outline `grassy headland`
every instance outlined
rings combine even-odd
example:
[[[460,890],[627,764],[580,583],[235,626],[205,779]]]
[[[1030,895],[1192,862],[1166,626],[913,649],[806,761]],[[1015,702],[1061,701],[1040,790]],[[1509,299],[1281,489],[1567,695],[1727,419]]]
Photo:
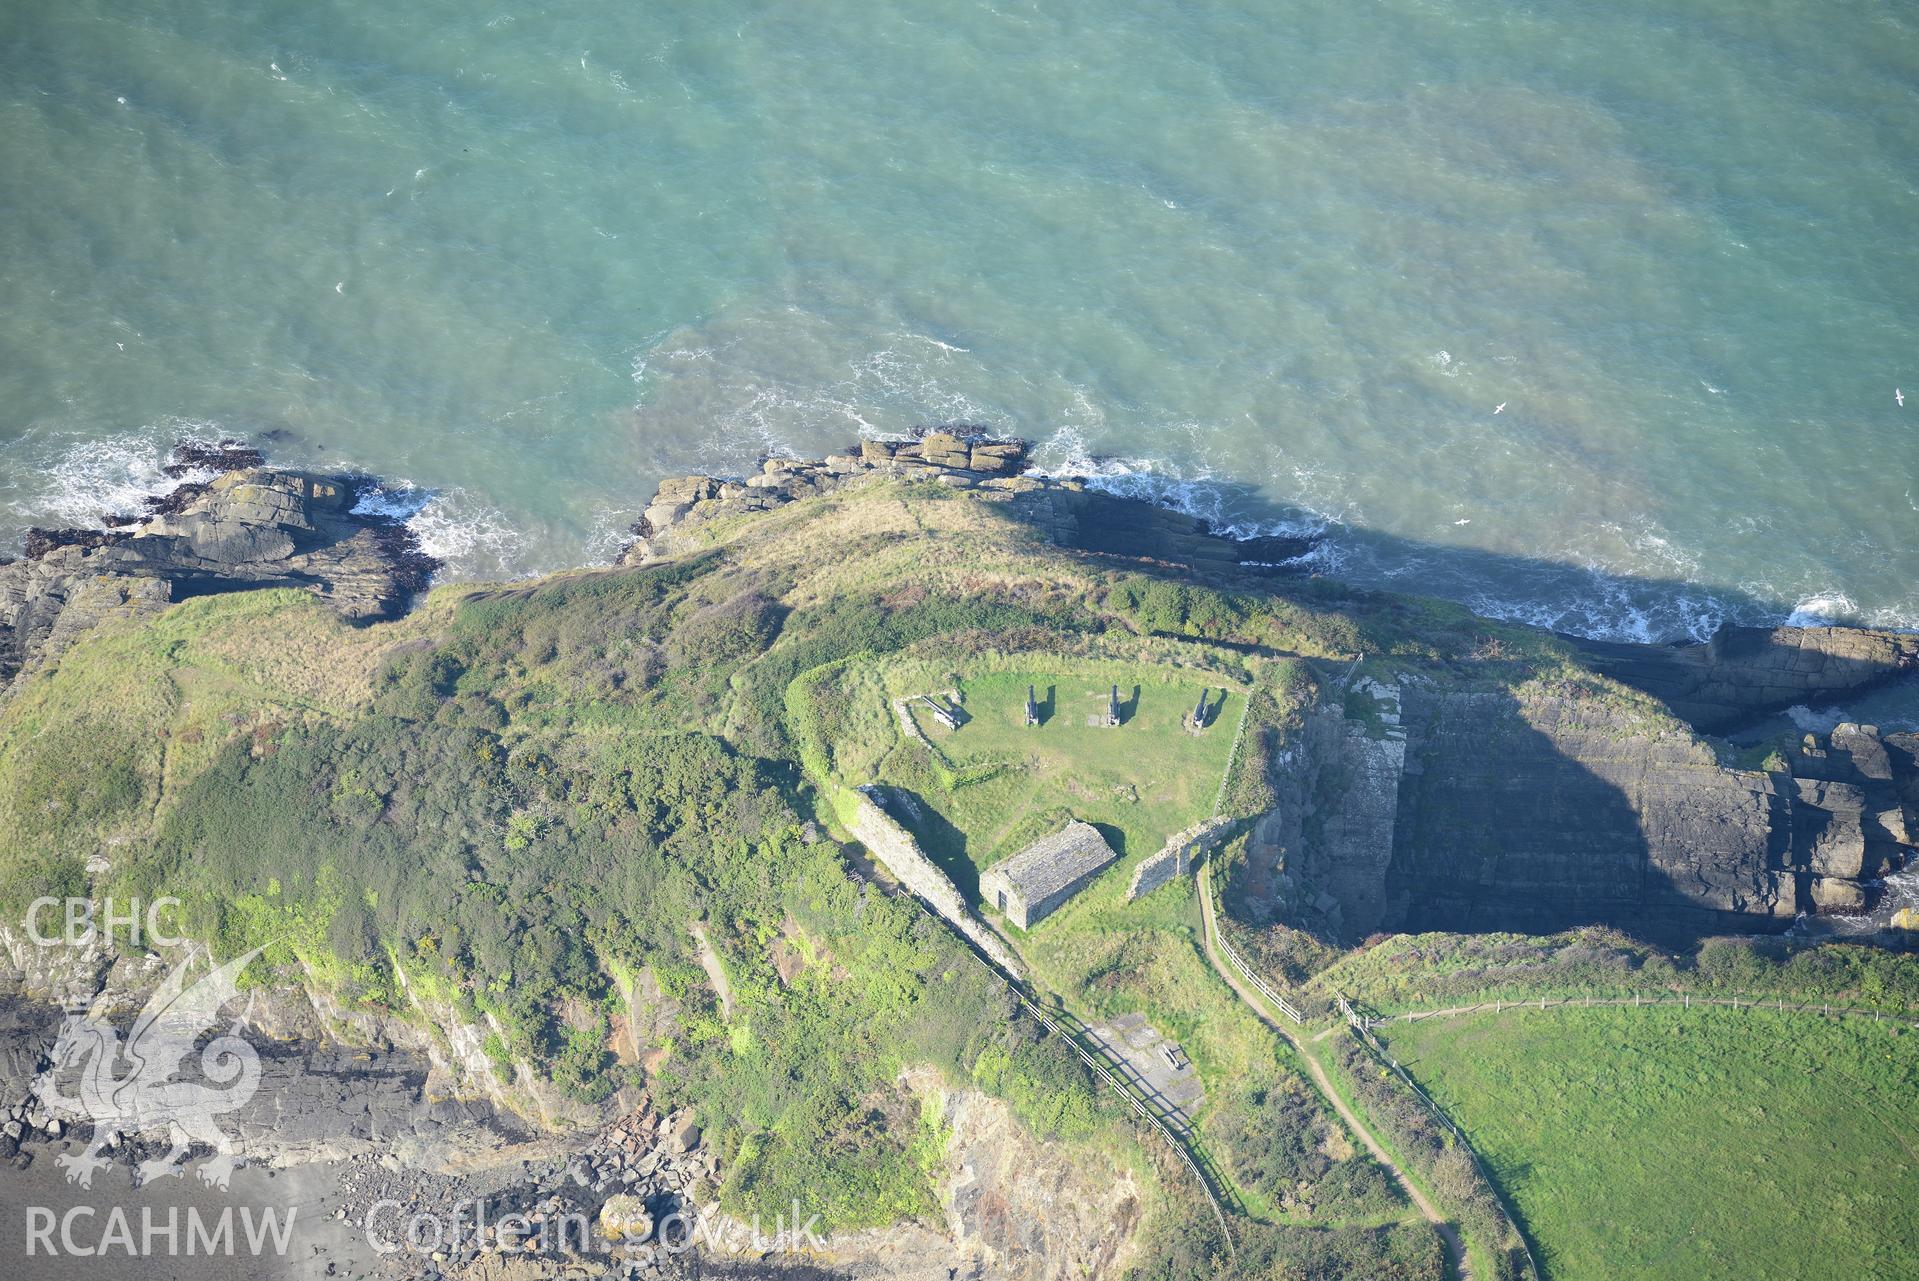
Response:
[[[742,1214],[803,1204],[842,1228],[937,1216],[932,1168],[944,1136],[898,1082],[915,1067],[1006,1100],[1029,1133],[1143,1185],[1151,1221],[1140,1237],[1140,1277],[1440,1277],[1440,1243],[1307,1081],[1292,1050],[1265,1028],[1208,966],[1190,880],[1125,903],[1131,869],[1173,833],[1215,812],[1248,821],[1275,803],[1268,766],[1293,747],[1303,714],[1340,673],[1390,660],[1416,665],[1431,684],[1497,690],[1543,681],[1640,706],[1649,701],[1580,669],[1554,638],[1482,621],[1453,606],[1361,595],[1321,581],[1204,585],[1143,565],[1062,552],[998,509],[934,485],[880,481],[704,529],[705,550],[655,565],[574,573],[518,585],[441,590],[405,620],[349,629],[300,592],[253,592],[191,600],[152,619],[110,622],[20,681],[0,707],[0,887],[10,904],[89,882],[86,859],[107,858],[94,888],[185,898],[197,934],[226,955],[271,940],[278,976],[370,1013],[486,1031],[467,1086],[588,1107],[636,1086],[698,1109],[722,1155],[722,1202]],[[1138,1013],[1187,1051],[1207,1092],[1194,1129],[1244,1205],[1230,1253],[1190,1188],[1111,1094],[1026,1017],[956,937],[870,879],[857,854],[821,837],[845,788],[875,781],[913,797],[916,834],[959,884],[1072,816],[1097,823],[1123,857],[1062,911],[1011,939],[1041,995],[1086,1020]],[[1420,936],[1349,954],[1322,940],[1265,951],[1280,977],[1380,1003],[1603,981],[1613,964],[1547,940]],[[1768,980],[1901,997],[1916,985],[1909,961],[1863,959],[1789,962]],[[906,733],[893,700],[958,688],[970,720],[955,733],[909,705]],[[1798,1158],[1830,1189],[1848,1154],[1805,1142]],[[1550,1214],[1531,1224],[1549,1249],[1588,1248]],[[1117,682],[1128,721],[1116,731],[1087,725]],[[1179,724],[1205,687],[1220,704],[1197,736]],[[1744,975],[1742,956],[1702,953],[1694,970]],[[1490,1084],[1457,1096],[1474,1133],[1499,1117],[1473,1111]],[[1630,1062],[1594,1035],[1582,1062]],[[1706,1101],[1671,1096],[1703,1136]],[[1028,683],[1043,701],[1043,724],[1022,724]],[[1555,1130],[1512,1136],[1515,1163]],[[1642,947],[1631,964],[1645,978],[1669,964]]]

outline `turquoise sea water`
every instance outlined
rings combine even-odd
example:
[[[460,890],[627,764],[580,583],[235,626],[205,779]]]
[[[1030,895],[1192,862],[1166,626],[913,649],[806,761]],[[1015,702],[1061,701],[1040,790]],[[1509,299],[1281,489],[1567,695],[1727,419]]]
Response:
[[[271,434],[278,459],[350,463],[413,482],[421,532],[465,574],[520,573],[606,554],[662,473],[749,466],[762,451],[827,451],[863,432],[959,418],[1037,438],[1050,466],[1086,466],[1238,522],[1330,522],[1329,568],[1587,632],[1663,636],[1739,617],[1833,614],[1919,626],[1919,9],[1885,0],[1818,5],[1757,0],[1512,4],[1392,0],[1363,3],[700,3],[12,0],[0,20],[0,534],[127,504],[178,434]]]

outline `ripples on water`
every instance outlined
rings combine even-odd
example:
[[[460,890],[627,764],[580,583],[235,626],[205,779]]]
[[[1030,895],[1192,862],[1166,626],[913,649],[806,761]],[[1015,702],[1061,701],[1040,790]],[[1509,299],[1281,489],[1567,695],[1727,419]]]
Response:
[[[413,5],[32,0],[9,7],[0,48],[0,253],[9,304],[0,313],[0,534],[128,505],[176,434],[271,434],[276,458],[363,468],[411,487],[423,536],[463,574],[527,573],[603,554],[663,473],[749,466],[761,452],[821,453],[864,433],[959,419],[1038,439],[1043,459],[1245,528],[1325,526],[1324,569],[1570,630],[1642,638],[1704,633],[1724,618],[1919,624],[1916,425],[1892,394],[1919,381],[1910,297],[1919,166],[1919,29],[1897,3],[1761,11],[1733,0],[1687,0],[1643,13],[1388,0],[1368,6],[1146,4],[1121,17],[1032,4],[603,6],[566,0],[529,11],[425,0]]]

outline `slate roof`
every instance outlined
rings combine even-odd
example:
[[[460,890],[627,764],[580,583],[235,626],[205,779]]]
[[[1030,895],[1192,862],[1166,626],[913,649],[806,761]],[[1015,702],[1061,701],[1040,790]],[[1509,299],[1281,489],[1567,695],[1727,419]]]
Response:
[[[986,875],[1001,874],[1016,889],[1027,903],[1034,904],[1067,887],[1082,877],[1111,863],[1118,857],[1096,828],[1086,822],[1075,820],[1058,832],[1043,838],[988,869]]]

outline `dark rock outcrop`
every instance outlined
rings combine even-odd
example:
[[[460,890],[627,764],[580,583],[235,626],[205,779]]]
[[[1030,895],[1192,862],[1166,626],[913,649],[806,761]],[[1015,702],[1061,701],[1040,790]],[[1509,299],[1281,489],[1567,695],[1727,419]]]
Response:
[[[1604,674],[1658,697],[1683,719],[1706,733],[1725,732],[1755,718],[1790,706],[1851,696],[1907,672],[1919,672],[1919,634],[1839,627],[1765,628],[1726,626],[1705,644],[1653,646],[1569,638],[1587,663]]]
[[[1717,732],[1800,702],[1830,700],[1919,670],[1919,636],[1846,628],[1727,628],[1706,645],[1656,646],[1570,641],[1589,668],[1662,700],[1684,725],[1623,698],[1457,690],[1409,674],[1401,685],[1367,678],[1343,693],[1373,708],[1361,718],[1337,702],[1311,711],[1284,757],[1279,806],[1254,825],[1247,885],[1260,887],[1244,907],[1257,918],[1281,910],[1350,940],[1380,929],[1549,929],[1600,921],[1664,935],[1786,926],[1802,913],[1849,913],[1871,907],[1881,875],[1911,859],[1919,832],[1919,773],[1910,750],[1869,728],[1846,726],[1798,751],[1782,771],[1728,767],[1695,732]],[[1026,473],[1024,444],[935,430],[906,441],[871,440],[815,463],[773,458],[748,479],[689,476],[663,481],[623,559],[634,565],[694,550],[709,542],[708,527],[881,476],[928,481],[1002,503],[1052,545],[1199,570],[1243,571],[1301,557],[1313,541],[1223,539],[1191,516],[1102,492],[1077,479]]]
[[[1789,778],[1720,766],[1710,748],[1678,728],[1661,728],[1600,701],[1412,691],[1406,697],[1410,765],[1399,794],[1399,835],[1383,889],[1389,917],[1401,928],[1552,930],[1576,923],[1609,922],[1655,934],[1700,932],[1762,922],[1789,923],[1801,907],[1792,836],[1794,801]]]
[[[8,680],[31,660],[58,654],[79,635],[104,618],[153,612],[191,596],[256,587],[298,587],[312,592],[352,621],[394,616],[427,584],[439,564],[421,552],[411,532],[393,520],[352,511],[362,479],[270,469],[259,465],[259,454],[239,446],[204,448],[190,460],[196,468],[230,467],[207,482],[188,482],[150,503],[150,511],[115,530],[32,530],[22,559],[0,564],[0,680]]]
[[[1205,569],[1269,569],[1311,551],[1316,539],[1275,537],[1239,540],[1216,534],[1203,519],[1141,501],[1098,491],[1080,479],[1035,475],[1026,471],[1027,443],[940,428],[903,440],[863,440],[857,447],[818,461],[766,459],[759,474],[742,478],[687,476],[663,480],[634,530],[635,538],[622,555],[623,564],[639,564],[675,555],[696,545],[698,530],[714,522],[766,511],[876,476],[930,482],[1010,505],[1022,519],[1059,547]]]
[[[1545,932],[1587,923],[1608,923],[1656,938],[1694,937],[1712,932],[1784,929],[1800,914],[1853,913],[1872,906],[1880,877],[1919,855],[1919,739],[1849,723],[1805,741],[1776,771],[1732,767],[1686,728],[1601,698],[1439,689],[1408,679],[1392,719],[1362,727],[1334,705],[1314,709],[1283,767],[1281,810],[1263,824],[1251,853],[1269,865],[1257,869],[1282,901],[1248,908],[1281,907],[1294,919],[1350,941],[1376,929]],[[1403,769],[1390,769],[1403,734]]]

